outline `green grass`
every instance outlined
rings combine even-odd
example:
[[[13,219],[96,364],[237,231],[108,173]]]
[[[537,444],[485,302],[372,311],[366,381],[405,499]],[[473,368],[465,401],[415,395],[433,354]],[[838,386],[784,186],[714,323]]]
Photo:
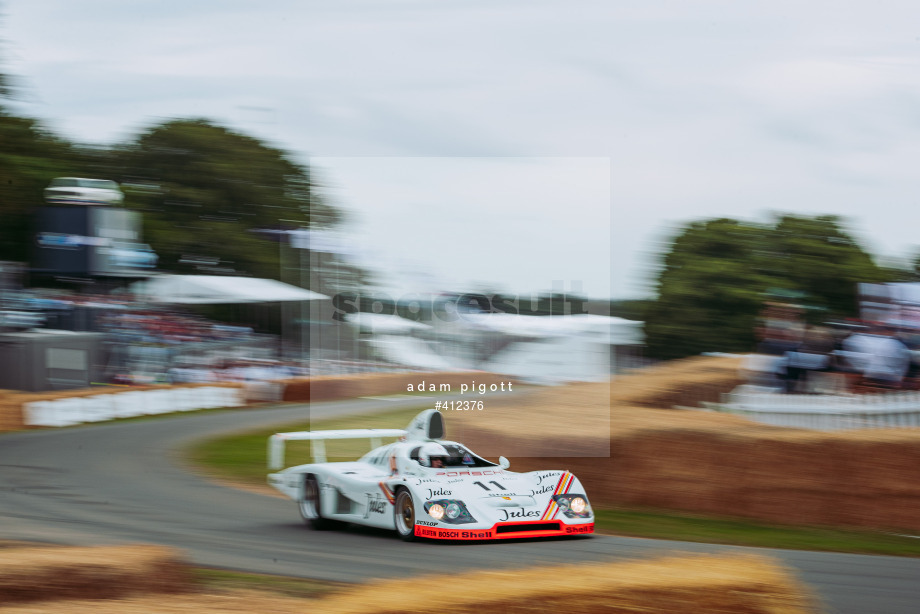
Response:
[[[874,554],[920,557],[920,539],[876,531],[850,530],[821,527],[808,527],[762,524],[753,521],[707,517],[654,510],[595,509],[596,527],[599,532],[627,536],[768,548]]]
[[[802,527],[765,524],[745,520],[705,517],[659,510],[596,509],[596,531],[616,535],[770,548],[877,554],[920,557],[920,539],[878,531],[848,530],[819,527]],[[187,450],[186,455],[191,462],[207,473],[227,480],[254,485],[265,485],[267,470],[266,454],[268,437],[276,432],[360,428],[404,428],[423,407],[373,415],[355,416],[298,424],[207,441]],[[326,441],[328,461],[353,460],[370,450],[366,440]],[[285,466],[311,462],[309,442],[287,442],[285,458]]]
[[[214,590],[224,590],[237,589],[256,590],[284,596],[299,598],[318,598],[347,587],[349,585],[339,583],[316,580],[247,573],[207,568],[192,568],[193,582],[199,587]]]
[[[275,433],[292,431],[370,428],[405,428],[416,415],[429,405],[382,414],[338,418],[311,423],[304,422],[206,441],[195,445],[186,451],[186,458],[193,464],[211,475],[229,480],[251,484],[265,485],[267,470],[267,448],[268,438]],[[354,460],[370,450],[368,440],[331,440],[325,442],[327,461]],[[288,441],[285,447],[285,465],[290,466],[311,462],[310,441]],[[393,442],[395,438],[383,438],[384,443]]]

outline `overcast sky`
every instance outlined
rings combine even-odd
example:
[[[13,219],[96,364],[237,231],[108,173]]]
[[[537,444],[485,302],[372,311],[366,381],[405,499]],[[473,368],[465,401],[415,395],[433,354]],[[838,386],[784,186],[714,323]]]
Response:
[[[653,259],[678,224],[715,215],[765,220],[769,211],[840,214],[874,255],[909,257],[918,251],[920,136],[920,4],[906,0],[851,3],[770,0],[741,2],[588,0],[564,3],[533,0],[431,0],[249,1],[0,0],[3,70],[19,76],[26,89],[17,107],[70,139],[92,143],[115,143],[164,118],[204,116],[273,142],[303,162],[314,161],[335,202],[349,211],[355,247],[389,271],[412,271],[443,285],[485,286],[522,292],[578,283],[592,296],[630,297],[648,293]]]

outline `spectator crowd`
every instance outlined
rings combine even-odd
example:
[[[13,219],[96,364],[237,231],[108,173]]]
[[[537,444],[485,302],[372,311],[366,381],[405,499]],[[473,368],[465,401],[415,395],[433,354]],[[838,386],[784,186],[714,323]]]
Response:
[[[882,321],[866,321],[852,320],[815,325],[805,324],[802,308],[795,305],[768,302],[762,314],[758,329],[759,342],[755,353],[749,357],[746,366],[753,384],[775,388],[787,393],[808,393],[866,392],[910,389],[920,389],[920,332],[901,328]]]

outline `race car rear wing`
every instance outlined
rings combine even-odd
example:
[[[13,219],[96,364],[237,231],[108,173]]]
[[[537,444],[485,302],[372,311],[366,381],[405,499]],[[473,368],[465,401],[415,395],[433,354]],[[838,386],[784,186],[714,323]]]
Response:
[[[326,462],[325,440],[344,439],[370,439],[371,449],[381,446],[383,438],[405,436],[408,431],[400,429],[345,429],[341,430],[309,431],[278,433],[270,437],[268,444],[268,465],[270,469],[280,469],[284,467],[284,457],[285,445],[286,441],[303,440],[313,441],[311,446],[313,462],[318,463]]]

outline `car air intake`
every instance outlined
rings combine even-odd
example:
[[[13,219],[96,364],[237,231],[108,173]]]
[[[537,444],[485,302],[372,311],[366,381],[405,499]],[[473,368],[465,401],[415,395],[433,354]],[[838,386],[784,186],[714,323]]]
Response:
[[[544,523],[517,524],[513,525],[499,525],[496,529],[496,533],[513,533],[539,531],[557,531],[561,530],[560,524],[557,522],[548,522]]]
[[[443,417],[440,413],[432,412],[429,419],[428,436],[431,439],[440,439],[445,437],[445,431]]]

